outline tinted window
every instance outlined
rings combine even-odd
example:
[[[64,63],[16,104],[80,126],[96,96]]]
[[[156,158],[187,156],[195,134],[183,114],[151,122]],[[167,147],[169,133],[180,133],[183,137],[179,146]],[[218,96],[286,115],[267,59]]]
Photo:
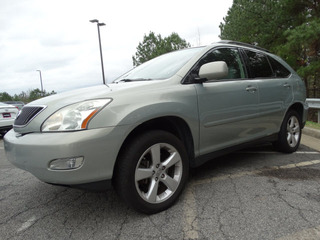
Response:
[[[238,50],[233,48],[218,48],[220,49],[215,49],[207,54],[201,59],[197,65],[192,71],[189,77],[198,77],[199,70],[202,65],[208,63],[216,61],[223,61],[227,64],[229,72],[227,80],[228,79],[237,79],[246,78],[246,76],[242,62]]]
[[[251,76],[251,78],[258,78],[273,77],[273,73],[267,58],[264,54],[247,50],[245,50],[249,62],[248,62],[250,70]]]
[[[271,64],[274,74],[274,76],[280,78],[285,78],[287,77],[292,73],[280,63],[271,57],[268,57],[269,60]]]

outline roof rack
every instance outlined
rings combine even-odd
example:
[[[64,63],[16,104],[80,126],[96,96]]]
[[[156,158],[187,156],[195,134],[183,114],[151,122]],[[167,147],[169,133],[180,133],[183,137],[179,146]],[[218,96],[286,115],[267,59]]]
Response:
[[[216,43],[221,43],[230,44],[242,46],[248,47],[260,50],[267,52],[271,52],[269,50],[253,45],[246,43],[240,42],[229,40],[221,40]]]

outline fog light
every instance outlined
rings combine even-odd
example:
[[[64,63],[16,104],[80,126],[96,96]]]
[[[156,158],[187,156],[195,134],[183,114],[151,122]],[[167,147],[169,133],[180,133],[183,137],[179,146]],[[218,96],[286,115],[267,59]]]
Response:
[[[84,161],[84,157],[74,157],[72,158],[56,159],[51,161],[49,164],[49,169],[52,170],[69,170],[76,169],[82,166]]]

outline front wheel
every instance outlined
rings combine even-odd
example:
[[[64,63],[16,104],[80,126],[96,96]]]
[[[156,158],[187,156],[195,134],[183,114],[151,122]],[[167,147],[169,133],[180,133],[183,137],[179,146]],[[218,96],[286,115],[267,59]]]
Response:
[[[274,144],[279,150],[283,152],[290,153],[295,152],[299,146],[301,138],[301,119],[299,115],[296,111],[292,110],[290,110],[286,115],[282,124],[280,131],[278,135],[278,141]]]
[[[170,133],[158,130],[154,130],[138,136],[125,146],[119,157],[115,172],[114,182],[116,190],[122,199],[135,209],[148,214],[156,213],[164,210],[171,206],[176,201],[182,190],[187,180],[189,168],[188,156],[184,146],[180,140]]]

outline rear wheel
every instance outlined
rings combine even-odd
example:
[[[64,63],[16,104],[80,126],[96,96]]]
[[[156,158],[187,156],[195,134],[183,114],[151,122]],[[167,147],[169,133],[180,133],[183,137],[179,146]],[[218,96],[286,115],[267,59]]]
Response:
[[[137,137],[127,145],[120,155],[116,169],[114,181],[116,190],[122,199],[135,209],[148,214],[156,213],[164,210],[171,206],[177,199],[183,188],[187,180],[189,168],[188,157],[184,146],[180,140],[170,133],[164,131],[156,130],[142,134]]]
[[[282,124],[280,131],[278,135],[278,141],[274,144],[279,150],[283,152],[290,153],[295,152],[299,146],[301,138],[301,118],[297,112],[293,110],[290,110],[286,115]]]

